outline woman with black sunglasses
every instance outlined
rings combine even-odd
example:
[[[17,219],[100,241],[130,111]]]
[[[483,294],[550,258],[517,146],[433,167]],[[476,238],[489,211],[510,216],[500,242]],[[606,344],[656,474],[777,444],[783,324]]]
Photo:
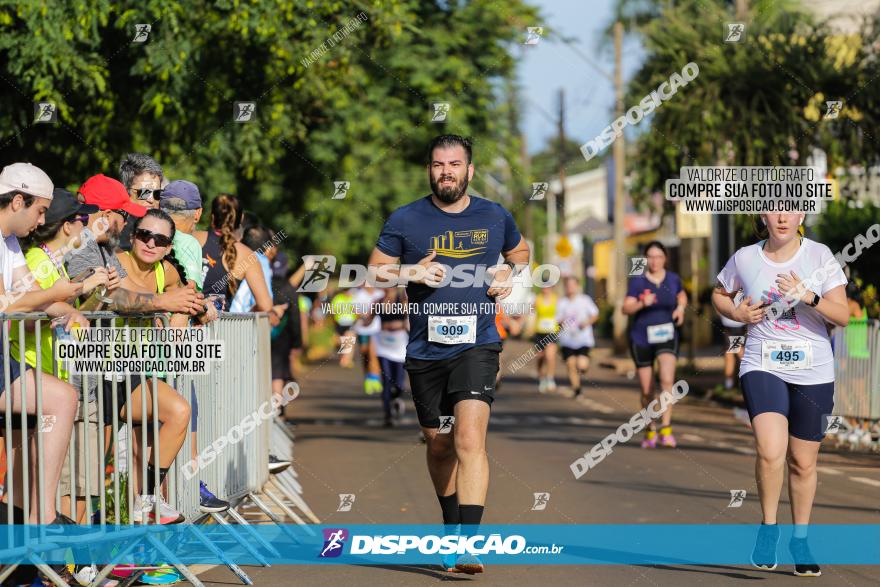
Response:
[[[179,262],[171,249],[176,226],[166,212],[152,208],[132,226],[132,250],[116,254],[127,274],[122,283],[126,289],[143,293],[160,294],[170,289],[194,286],[187,282]],[[183,522],[183,516],[164,501],[161,495],[151,495],[156,481],[161,484],[184,442],[191,416],[191,406],[174,388],[157,378],[155,391],[158,396],[158,418],[161,424],[158,441],[159,453],[159,471],[153,470],[153,458],[148,456],[147,479],[141,482],[142,493],[137,496],[133,515],[135,522],[143,522],[145,509],[153,522],[155,500],[159,500],[160,524]],[[133,421],[150,421],[152,404],[153,380],[149,377],[145,387],[140,385],[140,378],[136,377],[132,382],[131,409]],[[212,304],[205,303],[206,312],[196,318],[203,323],[215,318],[217,314]],[[170,324],[174,326],[187,326],[189,316],[173,315]],[[142,387],[147,395],[147,414],[142,414]],[[105,395],[111,395],[105,401],[105,405],[112,401],[112,386],[105,383]],[[126,418],[125,405],[120,410],[120,422]],[[117,389],[125,389],[125,381],[117,383]]]

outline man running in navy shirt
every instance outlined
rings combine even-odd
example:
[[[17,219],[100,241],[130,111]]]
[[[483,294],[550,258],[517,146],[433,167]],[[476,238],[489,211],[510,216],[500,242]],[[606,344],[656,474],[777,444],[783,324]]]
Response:
[[[498,204],[466,193],[474,172],[471,141],[453,134],[435,137],[429,147],[428,172],[432,193],[398,209],[387,220],[370,259],[370,266],[397,274],[390,266],[419,265],[422,274],[407,281],[411,328],[405,367],[409,374],[414,403],[427,446],[428,469],[442,508],[444,523],[451,529],[461,523],[466,532],[473,532],[481,520],[488,486],[489,472],[485,442],[501,347],[495,323],[495,302],[509,295],[512,273],[529,265],[529,250],[510,213]],[[444,556],[444,567],[472,574],[484,571],[482,563],[474,555]],[[501,254],[507,266],[494,267]]]

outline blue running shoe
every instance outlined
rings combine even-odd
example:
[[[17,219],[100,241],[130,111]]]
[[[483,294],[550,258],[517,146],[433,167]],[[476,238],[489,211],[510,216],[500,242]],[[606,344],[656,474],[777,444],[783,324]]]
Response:
[[[230,505],[227,501],[222,500],[218,498],[209,490],[204,482],[200,480],[200,511],[204,513],[217,513],[225,511],[229,509]]]
[[[751,558],[751,562],[756,568],[764,570],[774,570],[777,566],[777,558],[776,549],[780,534],[778,525],[770,525],[762,524],[759,528],[755,546]]]
[[[456,571],[472,575],[484,572],[484,566],[480,560],[476,555],[469,554],[465,554],[458,557],[455,566]]]

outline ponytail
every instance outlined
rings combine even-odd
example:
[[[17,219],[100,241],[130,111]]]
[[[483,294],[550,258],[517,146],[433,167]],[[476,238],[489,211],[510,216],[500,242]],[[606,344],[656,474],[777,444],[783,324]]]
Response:
[[[172,247],[168,254],[164,257],[164,261],[166,261],[178,272],[181,284],[185,287],[187,286],[189,282],[182,264],[177,258],[173,247]]]
[[[240,283],[233,274],[237,258],[236,241],[234,232],[240,226],[243,212],[239,201],[234,195],[221,194],[212,202],[212,227],[220,232],[220,244],[222,251],[222,263],[228,273],[227,288],[230,296],[234,296]]]

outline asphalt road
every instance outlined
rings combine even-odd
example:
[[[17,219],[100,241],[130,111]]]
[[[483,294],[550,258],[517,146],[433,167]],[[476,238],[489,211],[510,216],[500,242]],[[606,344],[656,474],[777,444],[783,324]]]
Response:
[[[585,397],[575,402],[564,390],[540,396],[533,380],[534,367],[531,363],[515,374],[507,372],[493,408],[488,444],[491,478],[484,523],[571,524],[757,524],[761,520],[753,473],[754,455],[749,427],[733,417],[732,410],[686,398],[673,409],[678,449],[641,450],[638,437],[621,446],[582,479],[575,480],[568,465],[639,409],[636,382],[593,364]],[[307,501],[324,524],[397,523],[438,523],[440,510],[425,468],[424,445],[419,442],[415,416],[409,411],[401,428],[382,429],[380,398],[364,395],[359,384],[359,369],[344,370],[329,362],[306,372],[300,397],[287,408],[296,433],[296,468]],[[350,584],[355,585],[426,585],[440,581],[461,581],[492,585],[707,585],[740,585],[762,580],[784,585],[806,580],[792,575],[790,566],[768,573],[745,566],[620,565],[616,566],[487,566],[486,573],[475,577],[443,572],[439,566],[339,566],[247,567],[256,585]],[[824,452],[820,456],[819,485],[813,523],[880,523],[880,456]],[[877,585],[877,567],[823,565],[823,577],[811,580],[811,584]],[[217,566],[199,576],[208,585],[239,585],[232,572]],[[528,346],[515,340],[505,348],[501,365],[514,361]],[[336,512],[340,493],[356,494],[355,505],[350,512]],[[550,501],[545,511],[532,511],[534,492],[550,492]],[[740,508],[729,508],[730,489],[746,489],[747,497]],[[780,523],[790,523],[787,496],[784,492]],[[564,381],[561,368],[557,380]]]

